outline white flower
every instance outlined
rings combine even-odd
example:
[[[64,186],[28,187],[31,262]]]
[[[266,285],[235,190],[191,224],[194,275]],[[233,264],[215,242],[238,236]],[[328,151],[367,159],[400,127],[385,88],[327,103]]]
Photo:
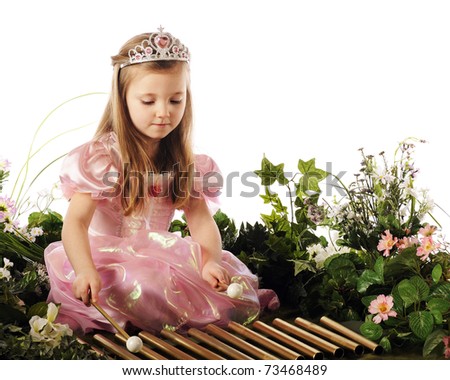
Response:
[[[35,236],[34,237],[38,236],[42,236],[43,234],[43,229],[40,227],[33,227],[30,231],[31,236]]]
[[[30,333],[33,342],[43,342],[51,347],[55,347],[59,345],[61,340],[63,336],[72,336],[73,332],[67,324],[53,323],[58,315],[58,307],[53,303],[49,303],[47,310],[47,318],[42,318],[38,316],[34,316],[30,319],[29,323],[31,328]]]
[[[6,222],[4,227],[3,232],[12,233],[14,232],[15,227],[13,223],[10,223]]]
[[[311,257],[313,257],[323,250],[323,246],[320,244],[313,244],[309,246],[306,249],[310,256]]]
[[[352,210],[350,210],[347,215],[347,219],[351,219],[355,218],[356,215],[355,214]]]
[[[3,261],[4,265],[3,268],[0,268],[0,279],[4,279],[8,282],[11,278],[11,274],[9,270],[7,269],[13,267],[14,263],[9,260],[10,259],[4,258],[3,257]]]
[[[409,207],[408,207],[404,205],[404,206],[401,207],[399,211],[400,216],[405,217],[409,215],[410,213],[410,211]]]
[[[4,266],[4,268],[6,268],[14,266],[14,263],[12,262],[7,258],[3,258]]]
[[[41,332],[48,322],[47,319],[42,318],[36,315],[30,319],[29,323],[31,328],[30,330],[30,334],[33,342],[39,342],[45,340],[46,340],[46,338]]]
[[[10,271],[5,268],[0,268],[0,279],[4,279],[8,281],[11,277]]]
[[[418,192],[411,186],[413,186],[411,182],[409,181],[402,181],[404,182],[400,183],[399,187],[401,190],[402,188],[405,193],[406,194],[411,196],[417,199],[418,197]]]
[[[317,268],[323,268],[325,260],[329,257],[339,252],[333,249],[334,248],[329,246],[325,248],[322,247],[322,250],[315,255],[314,260],[316,263]]]
[[[380,182],[384,184],[388,184],[394,181],[395,177],[388,172],[386,168],[376,168],[375,171],[375,178],[379,180]]]

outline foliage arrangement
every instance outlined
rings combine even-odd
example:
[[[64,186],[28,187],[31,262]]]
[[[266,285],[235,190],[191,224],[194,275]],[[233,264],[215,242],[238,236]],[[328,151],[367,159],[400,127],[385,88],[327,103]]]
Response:
[[[272,212],[261,215],[261,221],[243,224],[238,228],[230,217],[220,211],[214,217],[222,237],[223,247],[237,255],[260,279],[262,287],[271,288],[277,292],[283,305],[310,319],[325,315],[339,321],[359,320],[362,335],[380,343],[387,352],[400,347],[407,350],[421,350],[425,358],[450,357],[450,257],[449,244],[440,236],[439,224],[430,213],[434,206],[427,193],[414,188],[417,171],[413,164],[414,144],[408,141],[400,144],[391,165],[383,152],[377,157],[368,155],[361,149],[362,161],[360,171],[348,186],[339,177],[330,181],[339,194],[330,200],[322,195],[321,185],[333,175],[316,167],[315,160],[298,161],[298,172],[291,179],[286,176],[283,164],[274,165],[267,157],[262,158],[261,168],[255,171],[265,189],[261,197]],[[61,238],[62,216],[50,209],[52,194],[43,195],[41,201],[29,215],[27,226],[20,226],[17,216],[20,212],[15,201],[2,193],[4,184],[8,177],[10,164],[7,160],[0,161],[0,357],[8,359],[99,359],[97,355],[77,340],[68,326],[55,323],[59,306],[47,303],[48,280],[43,260],[43,251],[48,244]],[[185,219],[172,221],[170,230],[185,236],[190,234]],[[286,196],[273,190],[276,185],[283,190]]]
[[[51,243],[61,239],[62,215],[49,209],[54,198],[56,189],[38,194],[38,200],[32,203],[28,194],[32,185],[42,172],[61,157],[57,157],[45,166],[28,184],[27,180],[30,160],[49,143],[62,135],[85,127],[81,127],[61,133],[37,148],[34,148],[36,137],[46,121],[55,111],[71,101],[91,94],[86,94],[66,101],[51,111],[37,128],[24,164],[20,170],[12,190],[14,197],[4,194],[4,186],[9,177],[11,162],[0,157],[0,359],[99,359],[98,355],[85,345],[80,343],[68,326],[55,323],[55,319],[58,313],[58,305],[46,303],[49,288],[48,279],[43,257],[44,249]],[[20,225],[20,217],[25,212],[29,213],[26,225]]]
[[[363,335],[379,343],[388,352],[398,347],[414,350],[420,348],[424,357],[450,357],[449,335],[450,321],[450,258],[449,245],[439,234],[439,224],[430,213],[434,205],[426,192],[413,188],[417,172],[413,162],[414,144],[410,140],[400,143],[394,155],[394,162],[389,164],[383,151],[378,159],[361,151],[362,159],[360,172],[355,175],[354,181],[347,186],[338,177],[329,182],[337,187],[339,196],[330,200],[323,196],[319,183],[332,174],[316,168],[314,159],[307,161],[299,160],[297,174],[289,180],[283,173],[284,164],[274,165],[264,156],[260,169],[255,171],[265,188],[265,194],[260,197],[273,208],[270,215],[260,215],[264,224],[242,225],[234,240],[226,248],[236,253],[259,274],[263,286],[271,287],[276,290],[284,302],[295,308],[303,315],[310,318],[327,315],[339,321],[363,321],[360,330]],[[270,189],[274,183],[286,187],[287,207],[280,195]],[[425,222],[427,216],[434,224]]]
[[[14,201],[0,193],[0,358],[5,359],[87,359],[98,358],[96,354],[78,341],[69,327],[54,322],[58,312],[58,307],[52,303],[46,304],[49,287],[46,269],[43,263],[43,253],[46,246],[53,241],[60,240],[62,217],[58,214],[47,209],[30,213],[27,226],[20,226],[15,216],[17,212]],[[5,160],[0,160],[0,189],[9,175],[9,162]]]

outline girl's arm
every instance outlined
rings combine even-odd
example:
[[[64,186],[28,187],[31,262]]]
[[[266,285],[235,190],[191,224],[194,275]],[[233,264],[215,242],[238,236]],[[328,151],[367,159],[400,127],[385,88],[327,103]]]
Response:
[[[222,246],[221,237],[217,226],[203,198],[197,198],[191,197],[188,207],[184,210],[189,229],[192,239],[200,245],[201,249],[203,262],[202,275],[203,279],[210,283],[212,287],[221,287],[221,284],[228,284],[230,280],[227,270],[221,266],[222,254]]]
[[[64,219],[62,234],[62,241],[67,255],[75,272],[76,277],[72,286],[73,293],[76,298],[81,300],[88,306],[91,300],[96,302],[98,299],[98,293],[101,288],[101,280],[93,262],[88,237],[88,229],[94,212],[96,207],[96,201],[92,199],[91,194],[87,193],[75,193],[71,199],[67,213]]]

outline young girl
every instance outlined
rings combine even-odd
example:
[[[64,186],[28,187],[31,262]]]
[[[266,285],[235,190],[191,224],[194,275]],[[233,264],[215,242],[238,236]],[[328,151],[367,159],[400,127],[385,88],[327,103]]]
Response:
[[[124,326],[128,323],[147,331],[159,332],[163,328],[184,330],[188,327],[201,328],[210,323],[225,325],[232,319],[245,324],[256,319],[261,307],[277,308],[278,300],[274,292],[258,290],[257,278],[232,254],[222,250],[219,231],[212,217],[219,189],[215,183],[220,179],[218,168],[212,159],[203,155],[194,155],[191,148],[192,110],[189,76],[189,51],[180,41],[160,28],[158,32],[139,35],[128,41],[112,59],[114,69],[112,93],[95,136],[92,140],[69,153],[63,164],[61,178],[63,192],[70,201],[62,233],[62,241],[51,244],[44,253],[52,288],[48,300],[60,304],[59,320],[69,324],[72,329],[86,332],[94,329],[115,330],[96,309],[89,306],[91,301],[97,302],[117,321]],[[176,209],[184,211],[192,238],[183,238],[167,231]],[[244,290],[241,297],[232,300],[224,290],[233,280],[242,284]]]

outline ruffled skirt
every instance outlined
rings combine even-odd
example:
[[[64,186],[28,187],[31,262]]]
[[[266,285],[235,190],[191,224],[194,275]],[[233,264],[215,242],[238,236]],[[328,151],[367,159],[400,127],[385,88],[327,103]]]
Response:
[[[157,232],[141,231],[131,237],[97,236],[89,237],[93,259],[102,280],[103,287],[99,294],[99,304],[117,321],[123,326],[130,323],[137,328],[156,333],[165,328],[175,329],[181,332],[190,327],[202,328],[211,323],[221,326],[226,326],[230,320],[245,324],[257,319],[260,309],[257,279],[239,259],[229,252],[223,251],[223,266],[228,270],[233,281],[240,282],[244,289],[242,297],[235,299],[230,298],[226,293],[215,290],[201,277],[202,264],[200,246],[189,238],[184,238],[169,232]],[[48,246],[45,252],[45,259],[50,281],[51,288],[48,301],[60,304],[58,322],[68,324],[74,330],[86,332],[96,329],[114,331],[113,327],[94,307],[85,305],[73,296],[72,285],[75,275],[61,242],[55,242]]]

